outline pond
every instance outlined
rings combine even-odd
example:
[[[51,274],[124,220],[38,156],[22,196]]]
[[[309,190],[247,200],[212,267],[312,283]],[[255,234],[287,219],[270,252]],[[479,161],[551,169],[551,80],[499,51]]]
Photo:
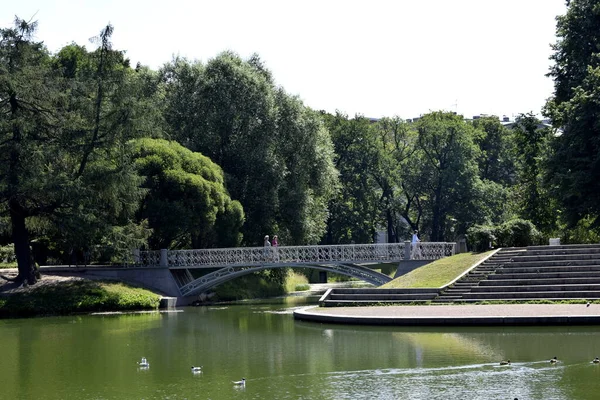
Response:
[[[0,367],[0,399],[365,399],[537,399],[552,400],[597,399],[600,379],[600,365],[589,362],[600,353],[600,330],[596,327],[417,327],[371,327],[317,324],[295,321],[292,315],[293,305],[242,305],[184,308],[180,312],[79,316],[10,320],[0,320],[0,341],[2,348]],[[137,363],[144,356],[149,361],[149,368],[140,368]],[[245,387],[235,386],[232,382],[243,378],[247,380]],[[202,366],[202,373],[192,373],[191,366]],[[506,359],[512,360],[511,366],[501,366],[499,362]],[[561,362],[551,365],[548,360],[555,355]]]

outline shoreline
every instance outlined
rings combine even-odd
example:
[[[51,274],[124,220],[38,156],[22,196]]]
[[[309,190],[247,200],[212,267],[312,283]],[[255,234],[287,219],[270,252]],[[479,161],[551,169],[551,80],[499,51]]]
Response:
[[[357,325],[404,326],[518,326],[533,325],[600,325],[600,304],[560,304],[505,304],[483,305],[438,305],[387,306],[345,307],[308,307],[294,311],[294,319],[304,321],[322,323]]]

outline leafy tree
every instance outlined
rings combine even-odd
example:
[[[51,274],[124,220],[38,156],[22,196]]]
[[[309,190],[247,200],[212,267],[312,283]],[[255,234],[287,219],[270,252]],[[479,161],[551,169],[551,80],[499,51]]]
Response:
[[[275,95],[277,145],[275,149],[276,156],[279,161],[279,171],[282,181],[278,189],[277,200],[271,203],[275,214],[278,236],[289,244],[318,243],[326,228],[329,201],[337,191],[338,183],[338,173],[334,164],[334,149],[330,136],[319,114],[305,107],[298,98],[288,95],[283,89],[279,89]]]
[[[410,231],[418,228],[422,211],[419,207],[419,199],[414,192],[410,192],[409,187],[411,168],[409,161],[414,154],[417,136],[409,124],[397,117],[383,118],[374,125],[378,150],[377,165],[372,177],[379,187],[381,212],[387,229],[388,242],[397,242],[409,235]]]
[[[544,231],[551,231],[555,225],[556,217],[552,211],[553,202],[549,196],[542,182],[542,169],[548,152],[547,147],[552,135],[550,129],[543,127],[538,119],[531,114],[521,114],[516,120],[514,128],[515,147],[518,149],[517,158],[518,183],[516,187],[517,211],[521,218],[530,221],[534,221],[536,225]]]
[[[451,113],[439,112],[433,112],[420,117],[415,126],[418,133],[418,150],[415,154],[412,164],[418,174],[419,179],[414,183],[419,185],[423,194],[422,201],[426,210],[431,241],[443,241],[448,233],[450,218],[454,218],[466,226],[480,219],[479,210],[475,209],[476,186],[479,179],[476,161],[477,149],[473,142],[474,133],[472,125],[467,124],[461,117]]]
[[[552,120],[554,127],[562,129],[562,134],[553,139],[552,147],[553,151],[547,165],[548,179],[552,189],[552,193],[559,201],[563,208],[563,215],[571,228],[578,222],[590,218],[594,220],[591,227],[598,228],[600,224],[600,58],[600,2],[593,0],[573,0],[568,2],[566,15],[557,17],[557,42],[553,47],[554,53],[551,59],[555,62],[549,74],[554,80],[554,94],[547,103],[544,111]]]
[[[373,178],[373,172],[376,168],[378,161],[378,150],[373,127],[368,119],[358,116],[352,119],[340,113],[334,115],[323,114],[334,145],[336,157],[335,166],[340,174],[340,190],[331,201],[329,207],[330,211],[324,243],[368,243],[373,241],[376,227],[381,220],[379,209],[379,200],[376,183]]]
[[[135,243],[144,240],[145,229],[115,229],[133,225],[134,213],[142,194],[138,189],[140,181],[131,164],[123,145],[130,138],[140,135],[144,127],[156,125],[144,122],[149,114],[146,103],[138,102],[139,81],[135,71],[131,70],[122,52],[111,50],[112,25],[107,26],[99,36],[99,48],[91,54],[73,46],[60,57],[52,58],[41,44],[32,40],[36,25],[16,18],[15,28],[0,29],[0,158],[0,195],[3,210],[10,217],[12,237],[19,268],[18,281],[36,282],[30,246],[31,232],[45,232],[63,238],[66,246],[79,247],[112,236],[113,241]]]
[[[336,179],[329,136],[318,117],[297,99],[288,95],[274,83],[271,75],[256,55],[245,61],[234,53],[224,52],[204,65],[177,59],[163,68],[167,104],[165,114],[171,136],[191,150],[201,152],[219,165],[225,174],[225,184],[232,197],[238,199],[243,206],[246,218],[243,229],[245,244],[261,245],[264,234],[280,232],[281,242],[289,244],[313,242],[322,235],[327,212],[326,205],[334,190]]]
[[[149,220],[149,227],[154,230],[149,242],[151,248],[202,248],[218,246],[237,246],[241,239],[239,231],[243,223],[243,211],[239,202],[231,200],[224,187],[223,173],[220,168],[206,157],[198,153],[194,153],[175,142],[148,138],[135,140],[131,144],[136,166],[140,174],[146,177],[145,187],[149,190],[140,209],[141,218]]]
[[[504,127],[498,118],[493,116],[489,116],[473,120],[473,125],[475,129],[474,143],[479,147],[478,161],[480,179],[499,183],[506,186],[514,184],[516,180],[514,143],[512,131]]]

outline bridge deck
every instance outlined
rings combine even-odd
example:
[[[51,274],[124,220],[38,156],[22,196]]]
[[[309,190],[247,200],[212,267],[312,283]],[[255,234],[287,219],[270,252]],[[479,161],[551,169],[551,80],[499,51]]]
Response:
[[[160,266],[168,268],[217,268],[235,266],[263,266],[268,263],[273,266],[290,265],[296,266],[318,264],[371,263],[396,262],[404,260],[434,260],[448,256],[453,255],[455,251],[455,243],[437,242],[421,243],[416,247],[407,242],[402,243],[333,245],[258,247],[184,250],[173,250],[145,251],[139,252],[135,265],[153,267]]]

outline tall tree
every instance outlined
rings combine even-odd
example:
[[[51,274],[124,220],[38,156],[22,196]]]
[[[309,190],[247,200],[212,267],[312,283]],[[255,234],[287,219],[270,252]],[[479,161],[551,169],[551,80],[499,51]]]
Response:
[[[41,44],[32,40],[36,25],[17,19],[14,28],[0,29],[0,158],[0,197],[5,212],[10,216],[12,236],[19,268],[18,281],[36,282],[30,247],[31,229],[37,226],[51,226],[48,230],[60,233],[65,240],[77,241],[87,237],[87,244],[101,237],[117,233],[111,227],[133,225],[133,217],[142,193],[138,190],[140,181],[132,166],[123,145],[129,139],[140,135],[144,128],[155,125],[141,123],[150,113],[145,104],[138,101],[140,83],[135,71],[131,70],[123,53],[112,49],[110,39],[113,29],[110,25],[103,29],[98,39],[99,47],[92,54],[74,46],[61,57],[52,58]],[[143,241],[144,231],[137,229],[118,229],[120,235],[134,234]],[[79,235],[71,228],[80,227]]]
[[[379,209],[379,196],[377,192],[377,185],[373,178],[378,162],[378,151],[375,134],[373,127],[368,119],[360,116],[351,119],[339,112],[334,115],[323,114],[334,145],[336,157],[335,164],[340,174],[340,190],[330,203],[330,214],[327,223],[327,231],[324,241],[329,244],[348,243],[368,243],[373,241],[376,229],[381,221],[381,215]]]
[[[476,161],[476,147],[473,142],[474,135],[472,126],[466,123],[461,116],[443,112],[435,112],[424,115],[416,124],[418,135],[418,152],[414,154],[417,158],[413,164],[419,176],[418,183],[425,195],[424,200],[428,215],[431,241],[443,241],[448,233],[448,224],[452,216],[466,224],[478,213],[472,208],[476,193],[475,188],[479,179]]]
[[[336,181],[330,139],[319,118],[296,98],[290,96],[276,86],[271,75],[256,55],[245,61],[234,53],[224,52],[204,65],[178,59],[163,68],[167,102],[165,114],[171,136],[191,150],[201,152],[221,167],[225,175],[225,184],[229,193],[243,205],[246,219],[243,229],[245,244],[260,245],[265,234],[281,231],[280,239],[287,244],[313,242],[322,235],[327,212],[326,205]]]
[[[542,182],[542,169],[548,153],[548,143],[552,136],[551,130],[545,127],[541,123],[532,113],[519,115],[516,120],[514,131],[515,144],[518,151],[516,156],[518,176],[516,190],[518,213],[521,218],[531,221],[542,230],[548,232],[553,228],[556,217],[551,208],[552,202]]]
[[[554,80],[554,93],[547,103],[544,111],[552,120],[553,126],[562,129],[562,134],[554,138],[552,144],[553,152],[547,165],[548,179],[552,187],[552,192],[562,205],[565,218],[570,226],[574,226],[581,220],[592,218],[596,229],[600,226],[600,3],[596,0],[573,0],[567,2],[567,11],[565,15],[557,17],[557,42],[553,47],[554,53],[551,58],[554,62],[549,74]]]

